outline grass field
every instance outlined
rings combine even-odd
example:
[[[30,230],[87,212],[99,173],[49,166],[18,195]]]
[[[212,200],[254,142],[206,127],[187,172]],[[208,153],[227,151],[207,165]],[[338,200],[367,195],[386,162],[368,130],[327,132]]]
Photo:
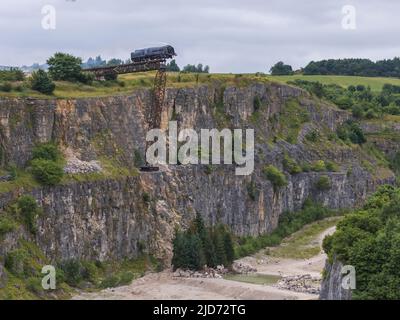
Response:
[[[332,217],[319,221],[315,222],[306,226],[283,241],[279,247],[269,249],[269,255],[276,257],[282,258],[301,259],[307,259],[312,257],[318,254],[320,250],[320,244],[318,240],[318,236],[325,230],[336,225],[343,217]]]
[[[301,75],[285,76],[255,75],[257,74],[198,74],[176,73],[168,73],[167,86],[176,88],[191,87],[201,84],[210,84],[216,82],[222,82],[225,86],[232,85],[240,87],[247,85],[254,81],[263,82],[276,82],[285,83],[298,79],[313,81],[318,81],[324,84],[337,84],[344,87],[361,84],[366,86],[370,86],[373,91],[380,91],[385,83],[400,85],[400,79],[390,78],[355,77],[351,76],[305,76]],[[152,88],[155,72],[148,72],[146,73],[125,74],[118,77],[118,81],[108,82],[96,82],[92,85],[84,85],[79,83],[61,82],[63,81],[56,82],[56,89],[53,95],[49,96],[37,92],[27,88],[20,82],[14,83],[12,92],[0,92],[0,97],[22,97],[51,98],[77,98],[107,96],[122,94],[126,94],[138,88]]]
[[[229,274],[225,276],[224,275],[224,279],[229,280],[242,282],[255,284],[264,285],[272,285],[277,283],[281,278],[280,276],[269,275],[257,274],[247,274],[249,275],[241,274]]]
[[[372,91],[379,92],[386,83],[400,86],[400,79],[394,78],[367,77],[349,76],[327,76],[315,75],[306,76],[302,75],[284,76],[268,76],[266,77],[272,81],[276,81],[286,83],[297,79],[311,81],[317,81],[323,84],[336,84],[345,87],[352,85],[360,85],[370,86]]]

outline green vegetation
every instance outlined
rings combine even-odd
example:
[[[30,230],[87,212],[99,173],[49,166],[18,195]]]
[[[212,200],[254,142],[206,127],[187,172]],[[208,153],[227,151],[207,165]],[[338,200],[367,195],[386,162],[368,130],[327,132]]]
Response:
[[[129,284],[132,280],[143,276],[146,270],[160,271],[160,265],[158,261],[151,256],[143,255],[135,259],[127,259],[120,261],[108,261],[104,262],[96,261],[71,260],[54,263],[50,262],[36,245],[20,238],[17,248],[9,252],[5,259],[5,269],[8,279],[4,287],[0,289],[0,299],[5,300],[28,299],[65,299],[69,298],[76,288],[88,290],[95,290]],[[42,267],[50,264],[54,264],[56,269],[56,290],[45,291],[41,285],[41,280],[44,275],[41,273]]]
[[[326,161],[325,162],[326,170],[329,172],[335,172],[339,171],[338,165],[335,163],[329,160],[328,160]]]
[[[278,118],[273,120],[278,122],[279,124],[277,135],[281,138],[292,144],[297,143],[298,135],[303,124],[309,121],[309,113],[305,109],[301,107],[297,99],[290,99],[285,103],[285,107],[283,109],[279,114]]]
[[[44,185],[51,186],[55,185],[61,182],[64,174],[63,167],[59,164],[53,161],[44,159],[36,159],[31,161],[31,171],[36,180],[40,183]]]
[[[40,215],[42,212],[41,208],[37,205],[36,201],[32,196],[28,195],[22,195],[17,201],[17,205],[18,211],[23,220],[24,223],[28,230],[34,235],[37,231],[37,220]]]
[[[305,139],[311,142],[317,142],[319,139],[319,134],[317,130],[313,130],[309,132],[305,135]]]
[[[7,92],[11,92],[11,91],[13,88],[12,84],[9,82],[2,82],[4,83],[0,83],[0,91]]]
[[[398,176],[400,173],[400,152],[396,152],[390,159],[390,167]]]
[[[15,172],[15,179],[13,179],[9,181],[5,181],[0,183],[0,193],[4,193],[16,190],[16,189],[23,188],[27,191],[39,186],[39,184],[34,178],[31,173],[25,170],[20,169],[16,169]]]
[[[53,161],[55,162],[60,160],[61,158],[62,160],[62,153],[61,153],[56,145],[52,143],[42,143],[35,146],[32,151],[32,158],[33,160],[38,159],[43,159]]]
[[[356,122],[349,120],[342,125],[337,128],[337,134],[340,139],[346,142],[346,141],[350,141],[352,143],[361,145],[367,141],[361,128]]]
[[[330,217],[328,218],[314,222],[305,226],[298,231],[283,240],[280,246],[268,249],[268,254],[274,257],[294,259],[308,259],[316,255],[321,251],[319,238],[322,232],[336,225],[343,217]]]
[[[400,90],[400,86],[396,86],[391,84],[383,84],[381,92],[376,93],[371,90],[371,88],[360,84],[347,86],[349,88],[344,88],[337,84],[332,84],[326,85],[319,82],[312,82],[298,79],[289,83],[301,87],[318,97],[323,98],[335,104],[342,109],[351,110],[354,117],[370,119],[380,117],[384,114],[389,114],[396,115],[400,114],[400,99],[397,92]]]
[[[252,180],[247,186],[248,195],[252,201],[255,201],[258,195],[258,190],[255,182]]]
[[[50,264],[50,261],[48,261],[41,250],[34,244],[25,240],[21,239],[18,242],[18,247],[8,252],[4,262],[6,275],[8,279],[4,287],[0,288],[0,300],[42,299],[67,298],[73,290],[64,283],[60,282],[57,283],[57,289],[50,292],[44,290],[41,285],[41,280],[44,275],[41,272],[43,266]]]
[[[173,243],[173,254],[172,263],[174,270],[178,268],[197,270],[203,269],[204,265],[211,267],[215,267],[218,265],[230,266],[233,262],[234,256],[232,235],[227,227],[221,224],[219,224],[213,227],[206,228],[199,213],[186,232],[177,230]]]
[[[357,289],[353,291],[353,299],[400,299],[400,271],[399,267],[400,247],[400,215],[400,189],[390,186],[382,186],[375,194],[371,196],[363,208],[349,214],[338,224],[336,232],[331,236],[325,237],[323,246],[331,261],[335,258],[344,264],[353,265],[356,270]]]
[[[235,257],[238,258],[253,254],[262,249],[268,247],[276,246],[280,244],[284,238],[296,232],[306,225],[325,218],[337,215],[337,213],[318,204],[313,203],[308,200],[303,204],[303,209],[297,212],[289,212],[283,213],[280,217],[278,227],[270,233],[257,237],[245,237],[239,238],[235,246]]]
[[[281,278],[280,276],[269,275],[259,274],[251,274],[247,275],[243,274],[228,274],[224,276],[224,279],[229,280],[242,282],[255,284],[262,285],[273,285],[277,283]]]
[[[374,62],[368,59],[357,59],[353,58],[347,59],[333,59],[318,61],[317,62],[311,61],[303,70],[304,75],[338,75],[357,76],[378,77],[376,76],[385,77],[400,77],[400,58],[396,58],[392,59],[382,60]]]
[[[323,160],[320,160],[316,161],[312,164],[310,168],[312,172],[313,171],[318,172],[322,172],[326,170],[326,165],[324,161]]]
[[[1,240],[1,236],[13,231],[19,226],[21,225],[25,226],[28,231],[34,235],[37,231],[37,218],[42,214],[42,209],[38,205],[33,197],[29,195],[21,195],[17,200],[13,202],[1,212],[0,217],[0,242]]]
[[[265,167],[264,166],[263,173],[267,179],[271,182],[275,191],[282,187],[286,186],[287,185],[287,181],[286,177],[279,169],[272,165],[269,165]]]
[[[280,75],[293,75],[294,72],[293,71],[291,66],[283,63],[282,61],[281,61],[272,66],[270,70],[271,75],[275,75],[273,76]]]
[[[260,98],[259,96],[255,96],[253,103],[254,112],[256,112],[260,111],[261,107],[262,107],[262,103]]]
[[[112,261],[102,262],[98,261],[70,260],[61,262],[59,265],[60,280],[64,281],[70,286],[79,288],[88,286],[93,289],[101,289],[115,287],[129,284],[135,279],[144,275],[144,271],[151,270],[157,271],[160,267],[159,262],[151,256],[143,255],[136,259],[126,259],[118,262]]]
[[[30,164],[30,170],[36,180],[42,184],[51,186],[60,183],[64,175],[63,164],[63,157],[61,153],[55,145],[51,143],[44,143],[38,145],[34,147],[32,154],[33,154],[33,158]]]
[[[54,83],[45,71],[41,70],[40,70],[33,72],[30,80],[31,82],[31,87],[32,89],[42,93],[48,95],[52,94],[55,88],[55,84]]]
[[[197,65],[197,66],[189,64],[184,67],[182,71],[182,72],[187,73],[209,73],[210,68],[207,66],[203,67],[203,63],[202,65],[201,63]]]
[[[318,82],[324,85],[336,85],[342,88],[346,89],[350,86],[362,85],[367,88],[370,87],[372,92],[377,93],[381,92],[385,84],[400,85],[400,79],[396,78],[372,77],[348,76],[321,75],[306,75],[296,74],[291,76],[263,76],[267,79],[284,83],[291,83],[298,80],[309,82]]]
[[[61,81],[80,82],[84,83],[89,84],[93,81],[93,77],[89,74],[83,73],[81,68],[82,60],[69,54],[63,53],[56,53],[46,61],[49,66],[49,73],[52,79],[56,81]]]
[[[13,231],[17,228],[17,224],[13,218],[3,213],[1,214],[0,215],[0,240],[1,242],[1,238],[6,234]]]
[[[175,59],[172,59],[168,64],[167,62],[166,69],[169,72],[180,72],[180,69],[178,65],[177,64]]]
[[[335,163],[331,161],[327,160],[328,161],[321,160],[317,160],[310,164],[308,163],[303,163],[302,166],[302,170],[305,172],[335,172],[339,171],[338,165]]]
[[[282,163],[284,170],[290,173],[291,174],[297,174],[302,172],[302,169],[295,160],[291,158],[286,154],[285,153]]]
[[[25,77],[24,72],[17,68],[12,68],[9,70],[0,70],[0,82],[7,81],[23,81]]]
[[[329,177],[327,176],[322,176],[316,181],[315,186],[315,188],[319,191],[325,191],[330,189],[331,187],[331,182]]]

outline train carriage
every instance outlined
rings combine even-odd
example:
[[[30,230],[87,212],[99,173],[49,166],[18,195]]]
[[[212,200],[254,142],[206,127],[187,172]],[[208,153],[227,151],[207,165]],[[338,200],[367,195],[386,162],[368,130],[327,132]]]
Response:
[[[172,46],[168,45],[167,46],[157,47],[148,48],[135,50],[135,51],[131,53],[131,58],[132,62],[141,62],[154,60],[159,59],[170,59],[177,55],[176,54],[174,49]]]

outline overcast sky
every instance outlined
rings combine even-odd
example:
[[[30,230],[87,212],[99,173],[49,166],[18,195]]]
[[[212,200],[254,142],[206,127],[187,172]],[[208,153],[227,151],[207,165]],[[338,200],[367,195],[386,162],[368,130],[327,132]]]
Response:
[[[165,43],[173,45],[178,53],[177,61],[180,66],[190,63],[200,63],[209,64],[212,72],[267,72],[273,63],[282,60],[296,68],[304,66],[311,60],[345,57],[361,57],[375,60],[400,56],[400,1],[395,0],[244,0],[45,0],[0,0],[0,18],[0,65],[29,65],[35,62],[44,63],[47,58],[57,51],[72,53],[86,59],[100,54],[105,59],[113,57],[128,59],[131,51],[136,48],[158,45]],[[42,26],[42,9],[44,5],[52,5],[56,10],[56,30],[45,30]],[[353,5],[356,10],[356,30],[347,30],[342,27],[343,5]]]

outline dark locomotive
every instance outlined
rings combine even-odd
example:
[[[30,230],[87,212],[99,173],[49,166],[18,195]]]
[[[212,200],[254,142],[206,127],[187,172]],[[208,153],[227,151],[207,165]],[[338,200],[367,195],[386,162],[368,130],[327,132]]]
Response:
[[[174,49],[172,46],[168,45],[167,46],[138,49],[131,53],[131,58],[132,62],[142,62],[161,59],[159,60],[170,59],[177,55],[176,54]]]

